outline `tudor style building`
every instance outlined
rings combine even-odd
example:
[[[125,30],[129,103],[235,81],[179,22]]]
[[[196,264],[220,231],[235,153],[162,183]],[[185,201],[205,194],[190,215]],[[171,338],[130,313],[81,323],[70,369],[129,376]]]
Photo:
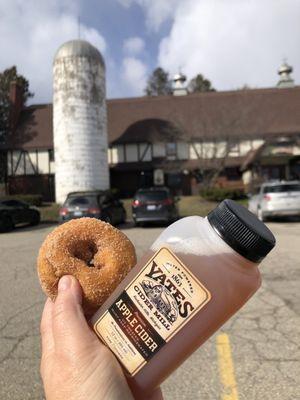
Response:
[[[223,186],[242,187],[256,180],[267,179],[287,179],[300,177],[300,86],[282,87],[277,88],[201,93],[173,96],[147,97],[107,100],[109,149],[108,154],[111,188],[118,188],[123,196],[131,196],[137,188],[159,184],[167,185],[179,194],[198,193],[205,171],[215,168],[222,170],[216,185]],[[18,88],[13,84],[11,96],[14,106],[14,129],[3,150],[7,152],[8,167],[7,188],[10,193],[42,193],[46,200],[54,200],[54,191],[55,155],[53,151],[52,104],[34,105],[21,109],[18,100]]]

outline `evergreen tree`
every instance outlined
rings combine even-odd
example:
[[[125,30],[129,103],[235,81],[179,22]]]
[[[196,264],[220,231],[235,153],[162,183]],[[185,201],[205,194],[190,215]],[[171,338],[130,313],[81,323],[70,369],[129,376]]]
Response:
[[[171,83],[169,79],[169,74],[160,67],[157,67],[152,73],[148,80],[145,90],[146,95],[150,96],[167,95],[171,94],[172,92]]]
[[[211,82],[207,79],[201,74],[197,74],[190,82],[188,87],[190,93],[200,92],[204,92],[215,91],[215,90],[212,86]]]
[[[10,95],[10,86],[12,82],[15,82],[22,87],[23,103],[24,105],[28,99],[34,95],[29,90],[29,83],[27,79],[23,76],[18,74],[16,66],[12,66],[12,67],[5,70],[0,74],[0,183],[4,182],[6,176],[7,162],[7,154],[5,150],[5,146],[8,136],[10,132],[10,113],[11,107],[9,93]]]

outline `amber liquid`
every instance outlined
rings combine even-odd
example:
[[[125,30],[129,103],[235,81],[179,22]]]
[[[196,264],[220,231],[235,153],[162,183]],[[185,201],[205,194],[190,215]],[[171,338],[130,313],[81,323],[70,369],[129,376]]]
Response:
[[[187,358],[228,320],[235,312],[241,308],[250,297],[254,294],[261,284],[260,274],[256,264],[249,261],[233,251],[222,254],[202,255],[179,253],[175,254],[182,262],[211,293],[211,300],[187,322],[185,326],[161,348],[159,352],[147,362],[138,373],[132,377],[124,371],[129,383],[135,394],[144,396],[158,386]],[[97,320],[145,265],[153,255],[154,251],[149,251],[142,258],[116,290],[104,304],[92,319],[92,324]]]

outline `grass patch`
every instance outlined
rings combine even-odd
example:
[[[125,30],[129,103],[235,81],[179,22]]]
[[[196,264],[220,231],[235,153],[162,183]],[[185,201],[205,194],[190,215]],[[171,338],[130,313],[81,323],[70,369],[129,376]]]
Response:
[[[199,196],[185,196],[180,198],[179,202],[177,203],[178,205],[179,213],[180,217],[191,216],[191,215],[206,216],[218,203],[211,201],[206,200],[202,198]]]
[[[179,201],[177,204],[179,211],[180,218],[181,217],[196,215],[204,217],[214,208],[219,204],[218,202],[210,201],[204,199],[199,196],[181,196]],[[124,199],[122,201],[126,210],[127,214],[127,219],[132,220],[132,214],[131,207],[132,199]],[[237,202],[247,207],[248,203],[247,198],[242,200],[238,200]]]
[[[128,220],[132,220],[132,210],[131,205],[133,200],[131,199],[122,199],[122,202],[126,211],[127,217]]]
[[[44,203],[42,206],[38,207],[37,207],[40,212],[41,216],[41,222],[46,222],[53,223],[58,222],[59,212],[60,205],[55,203]]]
[[[203,217],[207,215],[211,210],[217,206],[218,202],[209,201],[204,199],[199,196],[182,196],[177,204],[179,211],[180,218],[182,217],[194,215],[198,215]],[[60,205],[54,203],[45,203],[43,206],[37,207],[41,214],[41,222],[46,222],[53,223],[58,222],[59,212]],[[131,209],[132,199],[122,199],[127,215],[127,220],[132,220],[132,211]],[[237,202],[247,207],[248,199],[238,200]]]

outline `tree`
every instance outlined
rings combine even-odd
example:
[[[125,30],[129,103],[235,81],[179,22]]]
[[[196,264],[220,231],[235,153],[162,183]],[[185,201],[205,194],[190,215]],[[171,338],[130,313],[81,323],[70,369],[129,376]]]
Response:
[[[262,114],[259,111],[261,107],[261,101],[251,102],[247,91],[242,91],[235,96],[233,101],[229,102],[225,100],[216,104],[214,111],[211,115],[209,113],[195,123],[193,130],[201,132],[201,140],[197,143],[192,143],[198,162],[198,166],[193,173],[203,189],[209,189],[213,187],[218,183],[218,179],[220,175],[224,170],[233,154],[239,155],[239,143],[243,138],[243,133],[248,123],[256,118],[255,122],[257,131],[263,131],[263,120],[256,117]],[[212,126],[214,130],[212,133]]]
[[[18,74],[16,66],[12,66],[12,67],[5,70],[0,74],[0,184],[5,182],[7,165],[7,153],[5,150],[5,145],[11,128],[10,123],[10,114],[12,106],[10,102],[10,86],[12,82],[15,82],[22,87],[23,103],[24,105],[28,99],[34,95],[29,90],[29,83],[27,79],[23,76]]]
[[[201,92],[206,92],[215,91],[215,90],[212,86],[211,82],[207,79],[206,80],[202,74],[197,74],[190,82],[188,86],[189,90],[190,93]]]
[[[147,82],[147,87],[146,85],[145,92],[147,96],[149,96],[168,95],[172,93],[171,83],[169,79],[169,74],[160,67],[157,67],[152,73]]]

